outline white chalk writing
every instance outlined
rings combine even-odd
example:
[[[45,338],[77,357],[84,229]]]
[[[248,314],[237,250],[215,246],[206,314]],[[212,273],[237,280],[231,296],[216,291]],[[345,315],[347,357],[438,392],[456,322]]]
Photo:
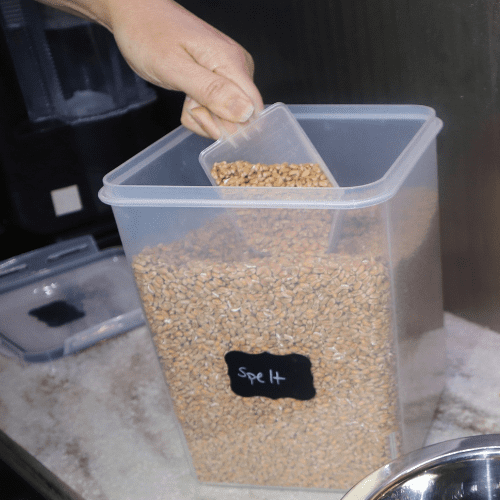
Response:
[[[264,384],[267,382],[263,378],[264,376],[262,372],[255,374],[249,371],[248,372],[246,367],[240,367],[239,370],[238,377],[245,378],[249,380],[253,387],[255,381]],[[280,376],[278,371],[274,372],[271,368],[269,371],[269,383],[273,384],[280,385],[280,381],[285,381],[287,378]]]

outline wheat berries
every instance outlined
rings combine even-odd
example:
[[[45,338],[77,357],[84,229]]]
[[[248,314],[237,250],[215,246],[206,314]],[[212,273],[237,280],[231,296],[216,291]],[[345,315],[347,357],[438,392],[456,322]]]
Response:
[[[162,364],[176,411],[189,447],[198,478],[204,482],[293,487],[345,489],[391,459],[388,440],[390,435],[398,431],[388,271],[383,256],[377,215],[373,210],[348,213],[345,224],[346,232],[335,255],[327,252],[331,213],[326,210],[260,210],[238,210],[237,221],[248,241],[243,241],[234,228],[234,220],[222,216],[188,234],[182,240],[146,249],[134,259],[133,267],[156,348]],[[231,350],[248,353],[301,354],[310,358],[316,396],[306,402],[288,398],[274,400],[260,396],[245,398],[231,392],[224,355]],[[247,244],[263,253],[257,257],[247,251]]]
[[[246,161],[226,162],[214,163],[211,173],[217,184],[222,186],[271,187],[331,187],[332,185],[323,172],[318,164],[307,163],[297,164],[291,164],[285,163],[268,165],[260,163],[254,164]]]
[[[196,472],[201,482],[307,488],[348,489],[370,472],[390,461],[395,448],[400,451],[400,436],[392,301],[384,205],[361,209],[345,211],[340,238],[333,254],[329,250],[329,233],[335,211],[318,209],[233,209],[223,214],[214,211],[214,217],[174,241],[145,249],[133,259],[133,268],[145,311],[178,418],[187,441]],[[247,354],[300,355],[309,359],[315,392],[314,397],[304,400],[287,397],[274,399],[260,395],[245,398],[232,391],[225,355],[236,351]],[[212,175],[222,185],[297,185],[298,178],[320,187],[325,180],[313,165],[257,165],[241,162],[216,164]],[[436,195],[415,187],[400,191],[398,200],[410,200],[415,206],[414,219],[396,218],[399,234],[405,234],[391,250],[393,272],[419,248],[437,211]],[[245,377],[248,371],[244,366],[239,375]],[[256,385],[264,381],[253,374]]]

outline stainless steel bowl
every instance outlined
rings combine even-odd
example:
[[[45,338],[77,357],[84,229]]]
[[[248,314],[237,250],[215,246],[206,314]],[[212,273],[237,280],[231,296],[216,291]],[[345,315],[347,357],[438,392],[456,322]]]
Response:
[[[500,433],[452,440],[426,447],[403,456],[372,473],[346,493],[342,500],[478,500],[500,500]]]

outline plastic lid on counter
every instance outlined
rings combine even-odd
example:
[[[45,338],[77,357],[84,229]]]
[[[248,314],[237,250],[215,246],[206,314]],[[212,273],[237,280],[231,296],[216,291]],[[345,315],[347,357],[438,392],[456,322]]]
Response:
[[[0,347],[5,354],[14,354],[27,362],[41,362],[53,360],[79,351],[106,339],[140,326],[145,322],[134,280],[122,248],[117,247],[99,251],[93,236],[84,236],[58,243],[0,262]]]

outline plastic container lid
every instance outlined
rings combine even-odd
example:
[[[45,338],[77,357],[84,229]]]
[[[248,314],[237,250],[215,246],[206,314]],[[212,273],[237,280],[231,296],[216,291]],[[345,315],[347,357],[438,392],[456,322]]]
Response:
[[[227,137],[223,137],[202,151],[199,156],[199,160],[205,172],[213,185],[217,185],[210,172],[214,163],[224,161],[231,162],[241,160],[253,163],[273,164],[286,162],[291,164],[310,163],[318,163],[334,188],[339,186],[318,152],[292,113],[284,103],[276,103],[264,110],[246,126],[241,128],[235,133]]]
[[[131,271],[121,247],[99,250],[92,236],[83,236],[52,245],[0,262],[0,346],[5,354],[14,354],[29,362],[40,362],[52,360],[79,351],[111,337],[142,325],[145,321]]]

